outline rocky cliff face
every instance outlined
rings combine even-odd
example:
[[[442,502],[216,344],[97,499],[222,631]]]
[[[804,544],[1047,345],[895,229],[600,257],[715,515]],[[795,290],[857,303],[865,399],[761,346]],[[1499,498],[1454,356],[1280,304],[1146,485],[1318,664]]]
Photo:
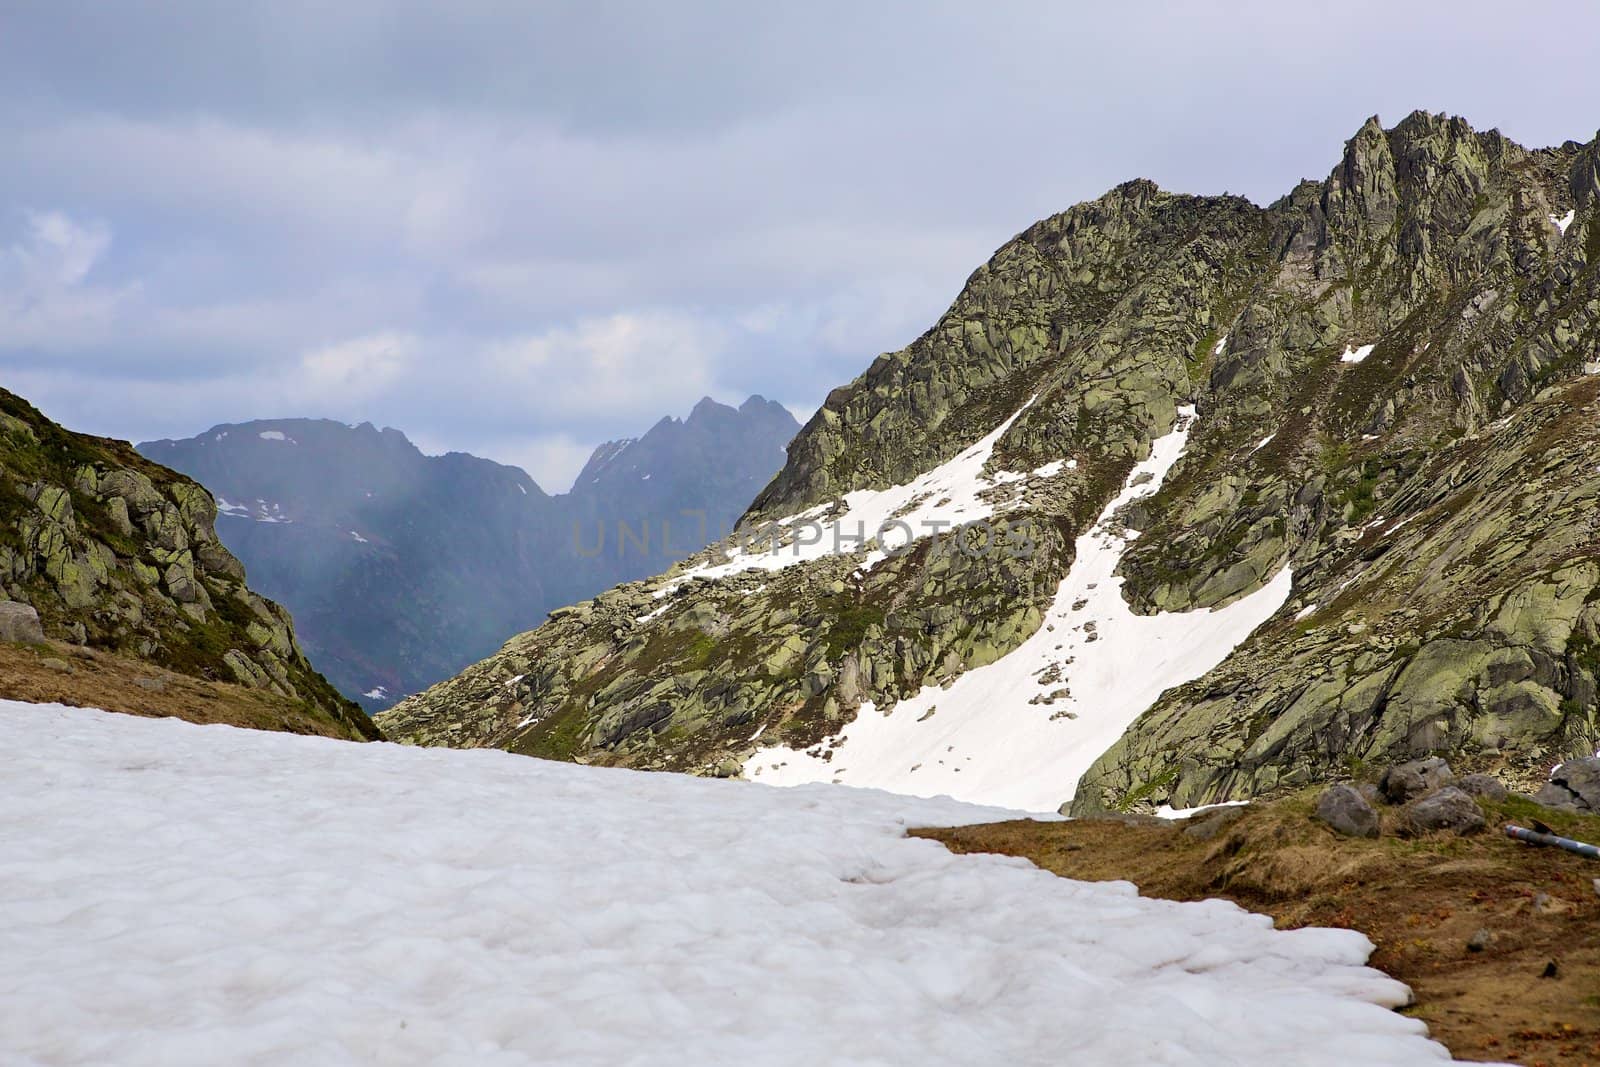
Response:
[[[887,555],[848,542],[839,553],[791,544],[780,558],[731,539],[654,581],[624,586],[561,614],[455,679],[401,705],[383,720],[396,736],[421,743],[495,745],[542,755],[720,773],[849,763],[855,785],[867,728],[929,733],[955,713],[1000,737],[1041,717],[1092,757],[1052,789],[1079,810],[1248,797],[1342,772],[1350,763],[1435,751],[1515,779],[1595,746],[1600,407],[1600,144],[1529,150],[1456,119],[1416,113],[1389,130],[1369,120],[1323,182],[1304,182],[1274,205],[1170,194],[1139,180],[1031,227],[994,254],[930,331],[833,394],[790,447],[788,464],[746,513],[747,531],[787,518],[785,538],[810,541],[809,521],[891,517],[912,526],[909,549]],[[1162,618],[1229,609],[1294,575],[1277,613],[1219,662],[1158,647],[1106,650],[1110,619],[1077,619],[1054,599],[1097,544],[1117,553],[1117,610]],[[1085,707],[1074,695],[1110,668],[1172,686],[1149,707]],[[936,526],[977,519],[1002,543],[1026,542],[1029,552],[949,551]],[[1175,463],[1137,473],[1189,403],[1199,412]],[[1049,654],[1028,700],[1005,671],[1022,645]],[[988,709],[954,683],[973,671],[998,682]],[[963,756],[953,734],[949,759],[1005,760],[1003,744]],[[891,710],[911,702],[928,714],[906,725]],[[1125,506],[1095,522],[1121,485]]]
[[[378,735],[370,720],[312,669],[298,647],[288,613],[246,586],[244,568],[215,536],[216,504],[201,486],[138,455],[125,443],[71,433],[50,422],[21,398],[0,389],[0,581],[6,599],[34,607],[49,638],[148,662],[181,674],[239,685],[296,705],[295,721],[323,732],[368,738]]]
[[[666,417],[641,438],[601,446],[569,493],[550,497],[524,471],[463,453],[427,457],[398,430],[302,418],[218,426],[192,439],[141,443],[141,453],[186,473],[217,493],[222,507],[219,532],[261,589],[293,610],[308,655],[342,691],[371,709],[385,708],[497,650],[507,637],[536,624],[550,609],[582,599],[623,580],[659,572],[727,530],[754,492],[783,464],[785,444],[798,426],[782,406],[753,397],[739,410],[705,399],[685,421]]]

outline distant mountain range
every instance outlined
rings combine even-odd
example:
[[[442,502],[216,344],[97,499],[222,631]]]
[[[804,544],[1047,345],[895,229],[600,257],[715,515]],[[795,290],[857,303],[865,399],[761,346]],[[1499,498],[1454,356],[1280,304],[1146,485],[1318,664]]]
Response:
[[[737,409],[704,398],[684,420],[665,417],[639,438],[607,442],[596,449],[568,494],[550,495],[522,470],[459,452],[428,457],[399,430],[304,418],[216,426],[194,438],[138,444],[140,454],[193,477],[217,496],[219,537],[245,564],[255,585],[291,610],[308,657],[339,689],[369,709],[381,709],[495,651],[509,636],[535,625],[550,611],[616,584],[659,572],[720,536],[785,462],[785,447],[799,425],[783,406],[754,395]]]

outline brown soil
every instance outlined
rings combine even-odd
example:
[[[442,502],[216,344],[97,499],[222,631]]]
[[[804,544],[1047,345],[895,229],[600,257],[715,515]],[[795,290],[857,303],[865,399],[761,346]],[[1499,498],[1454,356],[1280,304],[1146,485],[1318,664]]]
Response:
[[[1216,816],[1163,825],[1110,819],[1047,823],[1020,821],[959,828],[912,831],[963,853],[998,853],[1027,858],[1048,871],[1079,880],[1131,880],[1145,895],[1181,901],[1220,897],[1274,917],[1279,927],[1326,926],[1358,929],[1377,945],[1370,963],[1412,987],[1417,1003],[1406,1012],[1426,1021],[1432,1034],[1459,1059],[1570,1067],[1600,1063],[1600,863],[1559,849],[1532,847],[1505,837],[1498,827],[1540,819],[1562,835],[1600,844],[1600,817],[1565,815],[1517,798],[1485,805],[1491,830],[1474,836],[1408,840],[1391,836],[1394,811],[1385,812],[1385,835],[1379,840],[1346,839],[1312,819],[1309,795],[1231,811],[1237,820],[1205,841],[1184,831]],[[1469,951],[1468,943],[1480,929],[1490,933],[1482,951]]]
[[[230,684],[210,681],[170,672],[143,662],[77,646],[53,642],[40,647],[0,643],[0,699],[90,707],[146,717],[175,717],[198,724],[222,723],[242,727],[361,740],[346,727],[304,703]]]

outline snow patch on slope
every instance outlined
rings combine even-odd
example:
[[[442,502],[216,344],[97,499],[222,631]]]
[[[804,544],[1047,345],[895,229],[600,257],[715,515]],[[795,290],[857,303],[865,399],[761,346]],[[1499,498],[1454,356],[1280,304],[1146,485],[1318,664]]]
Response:
[[[984,472],[996,443],[1038,397],[1034,396],[993,431],[950,460],[907,483],[880,490],[857,490],[844,495],[845,510],[825,519],[831,506],[821,505],[778,520],[775,525],[797,530],[792,543],[774,548],[762,544],[728,549],[725,563],[699,566],[683,572],[653,594],[662,598],[692,579],[717,579],[752,570],[776,571],[832,555],[860,551],[866,542],[876,540],[878,548],[868,554],[863,566],[867,569],[916,540],[944,532],[956,526],[988,519],[998,511],[996,501],[984,498],[1000,486],[1054,475],[1076,467],[1076,460],[1055,461],[1031,472]]]
[[[1,803],[0,1022],[8,1063],[233,1064],[738,1065],[898,1064],[1401,1065],[1449,1061],[1421,1022],[1395,1013],[1406,988],[1364,965],[1372,944],[1353,930],[1274,930],[1272,921],[1221,901],[1186,904],[1140,898],[1130,884],[1061,880],[1016,858],[953,855],[937,843],[904,837],[906,826],[974,822],[1005,813],[845,789],[772,790],[746,783],[580,767],[500,753],[354,743],[0,702]]]
[[[1565,215],[1559,218],[1553,214],[1549,216],[1551,222],[1557,227],[1559,232],[1564,236],[1568,229],[1575,219],[1575,210],[1569,210]]]
[[[1037,812],[1052,811],[1071,798],[1083,773],[1163,691],[1201,676],[1214,667],[1287,601],[1293,578],[1287,566],[1262,589],[1220,610],[1135,615],[1122,596],[1123,579],[1114,574],[1128,543],[1138,535],[1117,523],[1115,513],[1129,502],[1155,493],[1183,451],[1196,414],[1187,406],[1173,432],[1153,443],[1150,458],[1135,466],[1121,492],[1076,543],[1076,557],[1037,633],[997,662],[964,673],[946,689],[931,685],[883,714],[867,702],[840,734],[802,752],[781,745],[756,751],[742,766],[746,777],[776,785],[833,782],[924,796],[943,796]]]
[[[220,496],[215,496],[215,500],[217,504],[219,516],[249,519],[253,521],[272,524],[289,523],[293,521],[283,513],[282,505],[259,499],[255,501],[254,506],[232,502]]]
[[[1340,358],[1342,363],[1353,364],[1359,364],[1367,358],[1375,348],[1375,344],[1368,344],[1355,348],[1347,346]]]

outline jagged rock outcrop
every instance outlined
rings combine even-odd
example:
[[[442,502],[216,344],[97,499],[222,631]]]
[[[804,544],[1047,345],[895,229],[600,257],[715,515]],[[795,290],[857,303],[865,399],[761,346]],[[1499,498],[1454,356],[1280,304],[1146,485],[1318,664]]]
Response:
[[[144,459],[125,443],[66,432],[16,395],[0,389],[0,598],[32,608],[48,638],[137,658],[182,674],[235,684],[276,696],[306,714],[299,719],[337,735],[372,739],[378,732],[362,710],[343,698],[309,665],[297,646],[289,613],[246,586],[244,568],[215,537],[216,504],[196,483]]]
[[[1157,699],[1067,794],[1076,812],[1170,804],[1181,809],[1345,776],[1351,766],[1447,753],[1456,766],[1528,785],[1561,758],[1596,750],[1600,631],[1600,377],[1586,372],[1600,357],[1600,211],[1596,210],[1597,143],[1531,150],[1457,120],[1418,112],[1388,130],[1372,119],[1352,138],[1331,174],[1262,209],[1239,198],[1178,196],[1138,180],[1027,229],[979,269],[934,328],[832,394],[790,448],[788,466],[751,505],[746,524],[849,513],[875,492],[954,469],[983,445],[980,498],[1044,547],[1024,565],[988,563],[941,580],[929,540],[889,561],[832,552],[798,565],[739,570],[740,543],[721,544],[660,579],[611,591],[510,642],[500,654],[397,708],[383,720],[396,737],[420,743],[492,745],[565,758],[715,772],[775,738],[827,758],[841,722],[1003,657],[1034,634],[1086,528],[1187,402],[1200,420],[1157,492],[1126,507],[1119,520],[1141,533],[1121,558],[1122,594],[1138,613],[1199,611],[1236,603],[1291,566],[1295,589],[1283,609],[1213,670]],[[1071,690],[1072,662],[1039,685]],[[905,514],[937,513],[939,501],[912,500]]]

